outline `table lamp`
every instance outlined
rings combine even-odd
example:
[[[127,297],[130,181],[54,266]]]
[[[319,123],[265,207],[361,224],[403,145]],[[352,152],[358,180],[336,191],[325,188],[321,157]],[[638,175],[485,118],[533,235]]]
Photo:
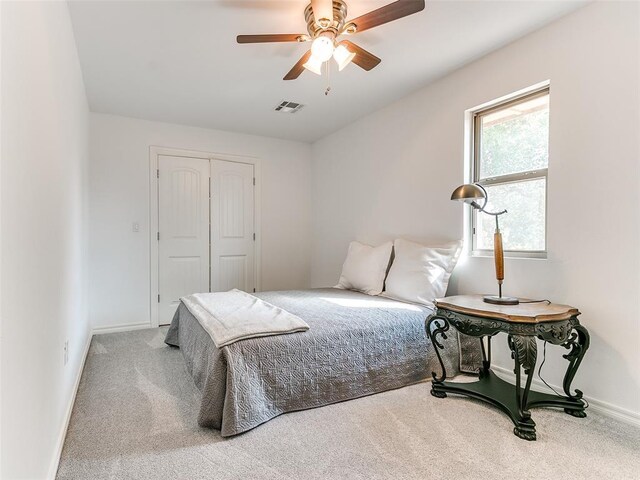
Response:
[[[498,282],[499,296],[485,296],[483,302],[500,305],[515,305],[519,304],[519,299],[512,297],[502,297],[502,286],[504,279],[504,258],[502,236],[499,227],[498,219],[500,215],[507,213],[507,210],[496,212],[489,212],[485,210],[488,200],[488,194],[485,188],[476,183],[474,184],[464,184],[455,189],[451,196],[451,200],[461,201],[470,205],[481,212],[495,217],[496,227],[494,238],[494,255],[496,274],[496,278]],[[476,201],[483,200],[482,206]]]

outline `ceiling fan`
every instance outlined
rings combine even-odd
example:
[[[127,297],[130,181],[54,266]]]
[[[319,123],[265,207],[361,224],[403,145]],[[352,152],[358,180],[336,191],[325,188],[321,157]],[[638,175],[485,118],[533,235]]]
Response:
[[[368,72],[380,63],[381,59],[348,40],[337,40],[342,35],[352,35],[421,11],[425,8],[425,0],[399,0],[347,22],[347,3],[343,0],[311,0],[304,13],[308,34],[277,34],[243,35],[236,36],[239,44],[254,43],[285,42],[312,42],[311,47],[285,76],[283,80],[295,80],[306,69],[321,76],[322,65],[333,57],[337,63],[340,71],[352,62]]]

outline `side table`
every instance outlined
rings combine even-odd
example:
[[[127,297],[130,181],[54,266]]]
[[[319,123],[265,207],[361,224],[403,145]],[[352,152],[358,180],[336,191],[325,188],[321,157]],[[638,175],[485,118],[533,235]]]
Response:
[[[578,417],[586,417],[586,403],[580,390],[571,391],[571,383],[589,346],[590,339],[588,332],[578,321],[579,311],[573,307],[542,302],[522,303],[518,305],[496,305],[485,303],[481,295],[460,295],[435,300],[436,310],[426,321],[427,333],[433,345],[442,369],[441,376],[432,371],[433,380],[431,394],[442,399],[449,393],[461,394],[488,402],[503,410],[515,424],[514,435],[527,440],[536,440],[535,423],[531,417],[530,407],[562,407],[566,413]],[[446,372],[440,352],[444,347],[438,338],[446,338],[450,325],[461,333],[480,338],[483,359],[478,381],[471,383],[445,382]],[[537,359],[537,347],[536,338],[561,346],[570,351],[562,356],[570,362],[562,382],[565,396],[553,395],[530,390]],[[501,332],[507,333],[508,344],[514,360],[515,385],[501,379],[490,369],[491,359],[491,338]],[[525,378],[523,387],[522,370]]]

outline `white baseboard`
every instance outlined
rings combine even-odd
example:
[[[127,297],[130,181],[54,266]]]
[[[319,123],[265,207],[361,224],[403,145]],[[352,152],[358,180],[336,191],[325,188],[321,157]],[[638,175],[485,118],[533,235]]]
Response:
[[[82,356],[81,364],[74,383],[73,390],[69,404],[65,412],[65,416],[62,428],[57,439],[55,452],[46,478],[51,480],[55,480],[68,428],[76,397],[80,382],[84,369],[90,346],[93,335],[90,331],[88,337]]]
[[[640,427],[640,414],[632,411],[612,404],[607,402],[586,396],[585,397],[589,404],[589,410],[602,414],[608,417],[617,419],[625,423]],[[498,376],[511,383],[515,383],[515,375],[512,370],[503,367],[492,365],[491,368]],[[535,377],[532,381],[532,390],[548,393],[548,389],[540,379]],[[557,391],[562,392],[562,387],[550,384]]]
[[[144,323],[125,324],[115,325],[113,326],[97,327],[93,329],[93,335],[112,333],[116,333],[121,332],[153,328],[150,322],[142,322]]]
[[[65,412],[65,416],[62,428],[57,439],[55,452],[46,479],[55,480],[70,420],[79,386],[86,362],[90,346],[93,336],[99,334],[112,333],[151,328],[150,322],[135,324],[126,324],[107,327],[101,327],[95,328],[89,333],[87,341],[83,351],[81,364],[74,383],[72,396]]]

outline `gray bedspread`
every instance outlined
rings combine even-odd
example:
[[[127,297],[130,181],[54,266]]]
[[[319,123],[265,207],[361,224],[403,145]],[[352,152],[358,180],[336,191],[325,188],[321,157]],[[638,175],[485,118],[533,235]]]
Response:
[[[307,409],[406,386],[430,378],[432,371],[440,372],[438,361],[425,331],[425,319],[432,312],[427,308],[345,290],[331,289],[257,293],[257,297],[302,318],[311,328],[306,332],[248,339],[218,349],[197,320],[182,303],[177,310],[165,340],[168,345],[180,347],[188,369],[202,395],[198,425],[220,429],[222,436],[231,436],[247,431],[285,412]],[[451,333],[445,341],[444,360],[448,374],[458,374],[460,361],[458,335]],[[466,363],[476,368],[479,358],[477,341],[463,345],[469,356]]]

